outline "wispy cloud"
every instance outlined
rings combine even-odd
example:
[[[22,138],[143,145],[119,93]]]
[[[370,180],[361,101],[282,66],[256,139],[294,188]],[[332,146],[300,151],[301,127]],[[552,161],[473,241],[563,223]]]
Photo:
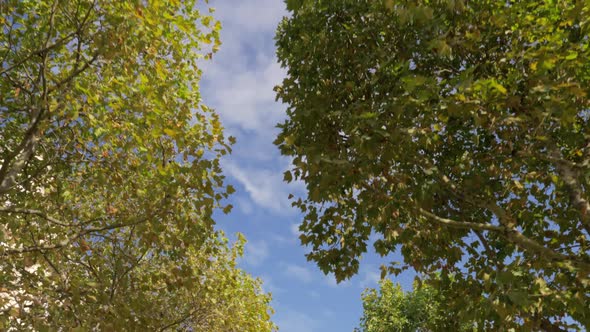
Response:
[[[206,103],[215,108],[220,114],[226,127],[254,132],[258,135],[265,135],[285,116],[284,107],[276,102],[273,87],[281,82],[286,73],[276,62],[273,38],[277,25],[285,13],[283,1],[271,0],[255,0],[251,1],[233,0],[219,0],[210,2],[218,9],[216,15],[222,23],[221,39],[223,43],[220,50],[211,61],[204,63],[203,87],[207,98]]]
[[[247,197],[237,196],[236,195],[235,201],[237,206],[243,214],[250,215],[253,211],[253,207],[251,203]]]
[[[247,71],[234,72],[225,67],[223,62],[215,62],[208,72],[209,79],[207,87],[209,98],[207,102],[214,107],[221,116],[225,126],[237,128],[241,130],[250,131],[263,136],[267,139],[276,125],[285,115],[284,108],[275,102],[275,93],[272,89],[284,78],[284,71],[273,59],[261,55],[263,64],[256,64]]]
[[[293,264],[286,264],[284,269],[284,273],[285,275],[298,280],[304,283],[310,283],[313,279],[313,275],[312,271],[308,268],[306,267]]]
[[[299,243],[296,237],[292,236],[284,236],[280,234],[274,233],[269,236],[273,242],[274,243],[279,246],[290,246],[294,245],[298,246]]]
[[[366,264],[361,267],[361,270],[359,274],[361,278],[359,282],[359,288],[364,289],[370,287],[374,288],[377,287],[380,280],[381,279],[380,274],[380,270],[373,265],[369,264]]]
[[[289,194],[297,190],[296,185],[286,185],[282,180],[282,173],[273,171],[266,169],[250,168],[240,167],[233,162],[227,161],[222,164],[224,170],[241,184],[249,195],[250,199],[256,204],[273,212],[285,215],[294,213],[295,211],[288,198]]]
[[[248,241],[245,246],[245,250],[243,258],[242,258],[245,263],[254,266],[260,266],[269,256],[269,247],[265,240],[261,240],[259,241]]]
[[[339,287],[348,287],[352,284],[350,280],[346,280],[342,281],[339,283],[337,282],[335,276],[332,274],[326,274],[328,275],[324,275],[323,280],[325,284],[329,286],[334,288]]]
[[[262,287],[263,291],[267,293],[270,292],[273,296],[280,293],[284,293],[285,289],[281,287],[277,286],[272,277],[268,275],[261,275],[260,277],[263,281]],[[272,301],[276,303],[276,298],[275,297]]]
[[[304,313],[293,310],[286,309],[281,311],[277,316],[276,323],[281,327],[280,332],[312,332],[319,331],[319,325],[317,321],[308,315]]]
[[[202,88],[205,103],[215,109],[219,114],[228,134],[235,136],[238,141],[231,159],[223,165],[225,171],[242,185],[254,204],[282,215],[292,214],[294,211],[287,197],[294,190],[282,182],[282,165],[287,163],[272,143],[277,133],[276,125],[285,118],[285,106],[276,102],[274,88],[285,76],[285,71],[276,61],[273,37],[277,26],[282,17],[286,14],[284,1],[275,0],[212,0],[211,5],[217,9],[215,15],[222,23],[221,39],[223,43],[220,50],[211,61],[203,63],[203,73]],[[238,207],[246,214],[251,212],[246,201],[238,201]]]
[[[277,0],[254,0],[250,1],[234,0],[212,0],[212,6],[218,9],[219,18],[225,23],[225,28],[230,28],[234,26],[241,28],[243,33],[254,33],[264,31],[274,31],[280,19],[285,14],[285,5],[283,1]]]
[[[291,224],[290,226],[290,230],[291,234],[297,237],[302,233],[299,230],[300,224],[298,223],[295,224]]]

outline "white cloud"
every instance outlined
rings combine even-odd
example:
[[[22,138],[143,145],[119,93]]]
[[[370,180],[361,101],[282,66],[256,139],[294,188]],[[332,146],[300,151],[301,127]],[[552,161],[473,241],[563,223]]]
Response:
[[[373,288],[377,287],[380,280],[380,273],[376,270],[366,270],[362,272],[362,278],[359,283],[359,287],[363,289],[370,287]]]
[[[263,282],[262,284],[262,288],[263,292],[267,293],[269,292],[273,295],[286,292],[284,291],[286,290],[282,288],[277,286],[274,281],[273,278],[267,275],[263,275],[259,277]],[[276,300],[272,300],[275,301],[276,303]]]
[[[281,332],[312,332],[319,331],[318,322],[314,319],[308,315],[304,313],[292,310],[286,309],[278,312],[276,319],[276,323],[279,327]]]
[[[323,309],[322,314],[324,316],[327,318],[331,318],[335,317],[336,313],[333,311],[329,309]]]
[[[321,296],[319,292],[312,290],[310,291],[309,292],[309,296],[313,298],[317,299],[321,298]]]
[[[271,131],[285,115],[284,106],[275,102],[274,86],[280,83],[285,75],[285,70],[280,67],[276,60],[273,37],[278,23],[285,13],[284,2],[275,0],[226,0],[212,2],[212,6],[217,8],[215,16],[222,22],[221,40],[223,45],[211,61],[203,62],[203,89],[207,98],[204,102],[214,108],[221,115],[224,125],[229,128],[234,127],[262,135]]]
[[[311,270],[303,266],[301,266],[293,264],[286,264],[284,270],[284,274],[288,276],[298,280],[304,283],[310,283],[313,279],[313,274]]]
[[[239,197],[239,196],[235,198],[236,204],[242,213],[249,215],[253,212],[253,208],[252,205],[248,199],[244,197]]]
[[[244,130],[254,131],[261,135],[272,130],[285,115],[283,107],[275,101],[275,93],[273,89],[282,79],[284,72],[273,59],[268,59],[263,67],[256,67],[249,71],[235,72],[228,70],[219,70],[217,77],[212,78],[208,103],[212,105],[221,116],[225,126],[234,126]]]
[[[289,160],[284,157],[280,157],[280,153],[278,149],[273,143],[274,139],[278,134],[278,129],[273,128],[259,132],[246,133],[238,128],[229,128],[225,131],[227,136],[236,136],[237,142],[233,147],[231,158],[237,158],[251,160],[255,161],[258,165],[265,165],[278,162],[285,165],[289,164]]]
[[[254,266],[260,266],[269,256],[269,247],[267,243],[263,240],[259,241],[248,241],[245,245],[245,250],[243,258],[242,258],[245,263]]]
[[[323,276],[323,280],[325,284],[329,286],[334,288],[339,287],[349,287],[351,284],[350,280],[346,280],[342,281],[339,283],[337,282],[335,276],[332,274],[328,274]]]
[[[297,237],[302,233],[299,230],[300,224],[293,224],[289,226],[291,234]]]
[[[278,23],[286,13],[284,2],[279,0],[213,0],[210,5],[216,8],[215,16],[222,22],[221,39],[223,43],[219,52],[211,60],[202,62],[203,78],[201,88],[203,92],[204,103],[215,109],[220,116],[227,134],[235,136],[238,141],[229,162],[223,164],[225,171],[243,185],[253,203],[276,213],[283,214],[295,213],[287,197],[293,190],[282,182],[282,166],[269,168],[266,165],[276,165],[284,162],[277,149],[272,143],[278,131],[276,125],[285,118],[285,106],[276,102],[273,88],[283,80],[285,72],[276,61],[273,37]],[[253,212],[247,201],[239,200],[236,205],[246,214]],[[245,162],[258,167],[244,167]]]
[[[297,185],[288,185],[283,182],[283,176],[281,172],[271,171],[266,169],[248,168],[240,167],[233,162],[229,161],[224,161],[222,166],[225,171],[243,185],[251,200],[258,205],[271,211],[281,214],[291,214],[295,212],[288,198],[289,194],[297,189]]]
[[[294,245],[298,244],[293,237],[288,237],[275,233],[269,235],[269,238],[277,245],[281,246],[290,245]]]
[[[282,16],[286,14],[285,9],[285,2],[278,0],[253,0],[249,1],[237,0],[215,0],[210,2],[216,9],[216,15],[228,28],[233,27],[239,27],[243,32],[254,33],[264,31],[274,31]]]

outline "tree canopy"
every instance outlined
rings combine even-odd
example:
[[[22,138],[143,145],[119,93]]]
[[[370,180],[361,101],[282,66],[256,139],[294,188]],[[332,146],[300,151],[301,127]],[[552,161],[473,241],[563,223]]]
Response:
[[[198,62],[211,57],[218,47],[220,23],[213,18],[207,4],[195,0],[183,1],[10,0],[0,3],[0,217],[0,330],[76,329],[81,330],[157,330],[176,329],[196,331],[269,331],[274,328],[270,320],[269,296],[261,291],[260,283],[235,267],[243,240],[230,250],[223,234],[214,231],[212,213],[216,208],[232,209],[221,202],[235,189],[224,185],[218,158],[230,152],[231,138],[225,137],[217,115],[200,102]]]
[[[383,279],[379,284],[379,289],[367,289],[362,293],[363,309],[363,315],[361,319],[360,327],[354,331],[359,332],[388,332],[395,331],[404,332],[427,331],[470,331],[468,324],[459,324],[453,314],[444,304],[444,296],[432,287],[415,285],[415,289],[410,292],[404,292],[400,285],[396,285],[390,279]]]
[[[572,322],[574,327],[590,327],[590,202],[590,6],[587,1],[496,1],[310,0],[288,2],[293,14],[281,22],[277,33],[278,59],[288,72],[276,95],[289,106],[276,143],[283,154],[292,158],[292,169],[285,173],[285,181],[301,180],[306,184],[307,196],[293,199],[304,215],[300,240],[311,249],[308,258],[341,280],[358,272],[360,258],[375,233],[374,249],[383,256],[400,251],[405,262],[383,266],[383,273],[396,273],[410,266],[425,277],[439,272],[441,277],[429,281],[452,291],[447,300],[464,319],[478,318],[481,329],[562,329]]]

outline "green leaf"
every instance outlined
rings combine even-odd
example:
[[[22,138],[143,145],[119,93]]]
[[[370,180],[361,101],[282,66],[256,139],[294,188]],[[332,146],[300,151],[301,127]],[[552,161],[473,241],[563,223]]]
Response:
[[[287,8],[287,10],[296,12],[297,11],[301,8],[304,2],[304,0],[286,0]]]
[[[512,302],[516,304],[521,306],[527,304],[527,293],[523,291],[518,291],[515,290],[508,292],[508,296]]]
[[[572,201],[572,188],[587,198],[590,178],[582,175],[590,130],[590,120],[585,111],[590,77],[585,62],[590,45],[582,17],[590,17],[590,9],[575,2],[537,1],[512,1],[508,4],[492,1],[321,1],[311,2],[279,24],[276,36],[277,56],[287,75],[276,91],[278,99],[287,104],[287,118],[280,124],[277,142],[282,154],[289,158],[308,191],[292,204],[300,209],[306,231],[301,243],[310,246],[307,257],[327,273],[335,273],[340,280],[351,277],[363,269],[362,258],[371,244],[385,258],[402,254],[405,268],[416,269],[421,284],[431,286],[444,294],[443,317],[491,330],[528,330],[537,328],[523,318],[534,314],[537,321],[553,321],[554,317],[569,316],[577,329],[584,330],[588,319],[567,309],[586,305],[588,297],[577,298],[571,294],[587,294],[585,287],[571,281],[590,268],[582,250],[571,248],[584,238],[583,221],[588,215]],[[387,323],[376,314],[369,331],[459,330],[457,326],[424,328],[398,326],[379,329],[378,323]],[[529,303],[520,291],[539,296],[530,280],[546,279],[543,297]],[[382,306],[384,311],[396,306]]]
[[[370,119],[375,118],[379,115],[377,113],[373,112],[365,112],[360,115],[361,120],[362,119]]]
[[[504,87],[496,81],[495,80],[491,80],[490,83],[491,87],[498,91],[499,92],[503,94],[507,94],[507,91],[505,87]]]
[[[228,185],[226,188],[227,193],[231,195],[232,194],[236,192],[235,188],[232,185]]]
[[[570,51],[570,53],[564,58],[567,60],[573,60],[577,58],[578,57],[578,53],[575,51]]]

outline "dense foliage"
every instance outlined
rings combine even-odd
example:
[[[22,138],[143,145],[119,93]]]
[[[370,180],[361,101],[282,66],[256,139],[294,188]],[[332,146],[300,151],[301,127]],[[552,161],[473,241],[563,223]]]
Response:
[[[380,237],[372,245],[382,256],[400,250],[405,264],[383,266],[384,273],[411,267],[425,276],[439,271],[442,276],[431,282],[451,291],[447,301],[465,319],[477,318],[481,329],[559,330],[573,320],[578,327],[590,328],[590,78],[590,5],[587,1],[561,0],[532,1],[394,0],[373,1],[365,0],[288,0],[293,15],[282,22],[277,33],[278,56],[289,75],[277,89],[278,98],[288,104],[288,117],[276,142],[284,155],[292,157],[293,170],[285,173],[285,180],[304,180],[308,195],[294,201],[304,214],[301,242],[311,248],[308,258],[341,280],[356,273],[372,232]]]
[[[453,314],[444,304],[444,297],[433,288],[427,286],[417,287],[411,292],[404,292],[399,285],[395,285],[390,279],[383,279],[379,285],[379,289],[367,289],[362,293],[363,311],[360,327],[354,331],[361,332],[386,332],[397,331],[401,332],[430,331],[470,331],[468,324],[460,325]]]
[[[0,215],[0,329],[40,329],[159,330],[180,328],[195,331],[271,331],[269,297],[261,292],[260,283],[234,267],[241,244],[231,250],[223,235],[213,230],[212,212],[221,206],[227,213],[231,208],[220,203],[234,189],[224,185],[218,158],[231,150],[216,114],[200,102],[198,59],[207,58],[218,48],[220,24],[207,12],[207,4],[191,0],[130,1],[106,0],[10,0],[0,2]]]

